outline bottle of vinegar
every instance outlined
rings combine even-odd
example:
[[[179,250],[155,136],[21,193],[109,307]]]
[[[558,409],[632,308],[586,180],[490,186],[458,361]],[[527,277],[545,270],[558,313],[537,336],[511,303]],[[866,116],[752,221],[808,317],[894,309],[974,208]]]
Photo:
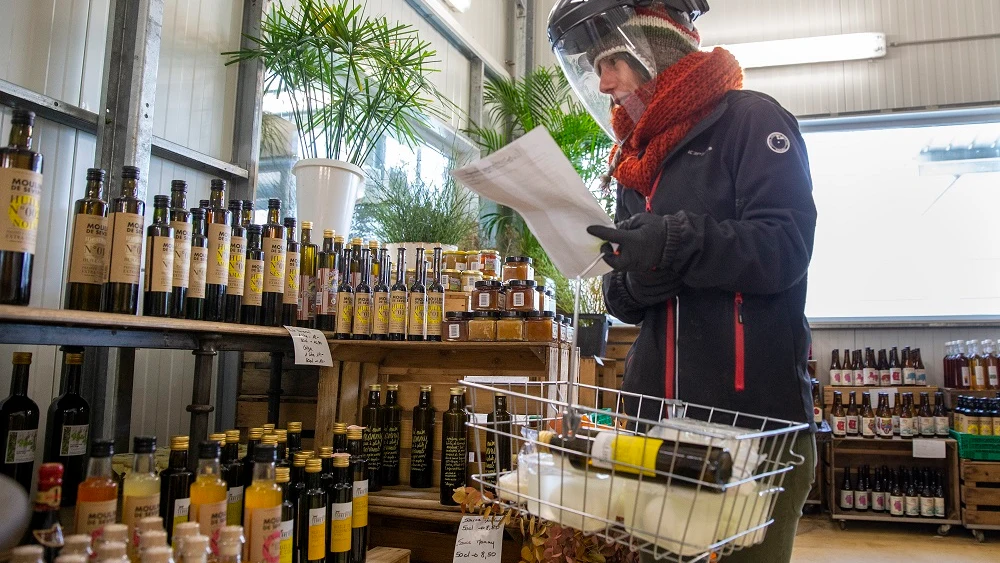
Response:
[[[174,232],[168,222],[168,213],[169,197],[157,194],[154,198],[154,210],[153,221],[147,229],[146,250],[146,260],[143,308],[143,316],[168,317],[172,314],[172,300],[174,261]]]
[[[226,181],[219,179],[212,179],[211,184],[210,206],[206,211],[208,246],[208,262],[206,275],[205,320],[220,322],[224,320],[225,299],[228,282],[232,230],[229,210],[226,205],[225,189]]]
[[[303,496],[299,502],[299,528],[305,537],[302,543],[303,548],[300,558],[301,562],[318,563],[326,561],[328,530],[326,515],[328,508],[328,500],[326,491],[320,484],[321,460],[313,458],[307,461],[305,470],[306,478],[306,489]]]
[[[187,208],[187,183],[182,180],[173,180],[171,184],[170,207],[169,213],[170,227],[174,229],[174,265],[172,293],[172,300],[173,307],[172,316],[176,318],[186,318],[186,300],[190,274],[191,240],[192,236],[191,213]]]
[[[65,304],[65,309],[92,311],[100,311],[102,287],[107,275],[108,243],[108,203],[104,199],[105,170],[93,168],[88,170],[85,196],[74,203],[74,218]]]
[[[421,385],[418,405],[414,407],[413,412],[411,444],[410,483],[411,488],[428,488],[433,486],[433,442],[436,410],[431,403],[432,385]]]
[[[298,290],[299,288],[297,326],[308,328],[315,328],[315,299],[317,292],[317,245],[312,242],[312,236],[313,222],[303,221],[302,225],[300,241],[301,252],[300,257],[300,270]]]
[[[442,505],[456,505],[453,496],[455,488],[466,487],[466,480],[468,453],[468,441],[466,425],[467,419],[464,397],[465,391],[463,387],[452,387],[450,391],[449,409],[443,414],[442,447],[441,452],[441,469],[440,500]]]
[[[336,306],[337,310],[336,317],[335,337],[338,339],[351,339],[352,335],[352,328],[354,317],[354,295],[349,268],[350,263],[349,258],[349,250],[345,248],[340,260],[341,269],[338,289]]]
[[[317,329],[331,332],[336,329],[336,302],[339,279],[338,259],[339,253],[334,252],[334,230],[324,230],[322,248],[317,257],[317,270],[316,277],[317,291],[315,299],[315,324]]]
[[[384,424],[380,402],[381,385],[375,384],[369,386],[368,403],[363,407],[362,416],[364,453],[367,463],[369,482],[369,491],[374,492],[381,490],[381,468],[383,437],[383,428]]]
[[[299,539],[296,527],[297,519],[296,502],[290,497],[290,476],[288,467],[278,467],[275,469],[276,481],[282,492],[281,519],[279,536],[279,563],[298,563],[298,548],[297,543]]]
[[[244,496],[243,475],[243,466],[241,461],[238,457],[239,452],[240,430],[229,430],[225,432],[226,438],[222,456],[222,475],[227,484],[227,524],[237,526],[242,525],[242,509]]]
[[[408,324],[407,341],[425,341],[427,336],[427,295],[425,283],[426,275],[426,265],[423,248],[416,248],[416,277],[409,289],[408,309],[409,317]]]
[[[268,436],[254,451],[254,465],[253,482],[245,492],[244,528],[248,546],[245,559],[250,562],[277,561],[280,556],[280,541],[273,541],[272,537],[276,532],[281,533],[282,515],[282,489],[276,482],[275,465],[277,458],[277,449],[275,441]]]
[[[16,352],[13,355],[13,365],[10,388],[10,395],[0,403],[0,436],[4,441],[4,456],[0,461],[0,472],[18,482],[26,493],[30,493],[32,480],[34,476],[34,466],[39,419],[39,409],[36,403],[27,396],[28,378],[32,357],[32,353]]]
[[[9,145],[0,149],[0,200],[5,211],[0,216],[0,304],[28,305],[30,298],[33,259],[36,247],[39,210],[41,196],[43,156],[31,150],[34,112],[17,109],[12,112]]]
[[[85,475],[87,450],[89,439],[90,406],[80,393],[83,357],[82,353],[66,352],[64,356],[63,393],[53,400],[48,410],[45,451],[44,461],[61,463],[64,468],[62,489],[63,506],[75,506],[77,489]]]
[[[487,426],[493,430],[487,432],[485,459],[485,472],[493,476],[488,477],[489,481],[496,482],[500,475],[512,469],[511,450],[511,416],[507,409],[507,396],[503,393],[497,392],[494,396],[494,408],[487,416]]]
[[[356,340],[367,340],[371,338],[373,305],[373,297],[370,282],[370,268],[368,264],[371,255],[368,248],[363,248],[360,260],[359,282],[354,289],[354,314],[352,328],[352,338]]]
[[[399,466],[400,462],[401,421],[403,409],[398,403],[398,384],[386,384],[386,401],[382,409],[382,420],[383,424],[382,439],[382,486],[395,486],[400,484]]]
[[[327,559],[328,563],[350,563],[352,519],[353,514],[352,499],[352,492],[353,484],[350,469],[350,456],[347,452],[334,453],[333,462],[334,474],[332,491],[329,491],[329,555]]]
[[[225,321],[231,323],[241,323],[242,304],[245,288],[245,284],[247,245],[247,230],[242,224],[242,204],[240,200],[230,200],[229,207],[231,218],[231,231],[228,278],[225,301]]]
[[[427,340],[441,342],[441,323],[444,317],[444,301],[445,289],[442,284],[441,255],[443,250],[439,247],[435,247],[433,253],[433,280],[427,287],[426,294]]]
[[[111,208],[109,277],[104,285],[102,305],[102,311],[107,312],[136,315],[138,309],[140,274],[142,263],[142,250],[144,231],[144,221],[145,203],[138,198],[139,169],[132,166],[124,166],[122,172],[121,195],[113,200]]]
[[[389,271],[388,250],[383,247],[379,252],[378,262],[380,263],[378,279],[373,287],[373,303],[372,340],[387,340],[389,329],[390,292],[388,284],[389,280]]]

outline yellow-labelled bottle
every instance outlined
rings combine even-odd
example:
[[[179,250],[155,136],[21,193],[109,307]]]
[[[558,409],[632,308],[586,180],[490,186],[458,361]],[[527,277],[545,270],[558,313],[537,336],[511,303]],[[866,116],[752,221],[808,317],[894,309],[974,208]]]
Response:
[[[317,563],[326,561],[328,529],[326,519],[326,515],[328,508],[327,494],[320,481],[320,474],[322,470],[322,460],[313,458],[307,461],[305,470],[306,474],[306,489],[303,497],[299,499],[299,528],[306,537],[302,544],[303,548],[300,557],[300,562]],[[363,271],[363,275],[368,273]]]
[[[133,540],[129,545],[129,557],[133,560],[137,559],[135,548],[136,526],[141,518],[160,515],[160,479],[156,472],[154,457],[156,446],[156,437],[135,437],[133,441],[133,448],[134,458],[132,471],[126,475],[123,484],[122,523],[129,527],[129,533]]]
[[[282,490],[276,481],[275,466],[277,459],[277,444],[274,436],[265,436],[260,445],[254,449],[254,471],[252,483],[245,493],[244,531],[247,542],[244,559],[249,563],[271,563],[279,559],[282,530],[281,523]]]
[[[220,463],[221,447],[218,441],[206,441],[199,444],[198,452],[199,456],[196,477],[190,488],[190,521],[199,523],[200,533],[210,538],[210,545],[213,557],[218,555],[218,533],[227,523],[227,509],[228,487],[221,477]]]
[[[328,514],[329,528],[329,555],[327,559],[328,563],[350,563],[353,506],[352,501],[352,493],[353,485],[350,467],[350,454],[343,452],[333,454],[333,485],[329,493],[329,510]]]
[[[351,562],[363,563],[366,559],[368,539],[368,505],[369,485],[367,465],[363,449],[363,428],[358,426],[350,426],[347,432],[351,477],[353,483],[352,494]]]
[[[279,563],[293,563],[297,549],[296,516],[296,507],[290,493],[290,467],[276,467],[276,482],[280,486],[282,493],[281,520],[280,550]]]

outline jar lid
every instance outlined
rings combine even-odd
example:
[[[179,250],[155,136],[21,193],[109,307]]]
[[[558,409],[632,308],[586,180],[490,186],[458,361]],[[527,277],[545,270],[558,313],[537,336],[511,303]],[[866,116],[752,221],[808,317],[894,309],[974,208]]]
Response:
[[[511,257],[506,257],[505,262],[508,263],[525,263],[530,265],[533,262],[531,257],[519,256],[509,256]]]
[[[545,294],[548,296],[554,296],[555,294],[554,290],[546,287],[545,290]]]
[[[509,280],[508,285],[513,288],[514,287],[525,287],[532,288],[536,286],[536,282],[533,280]]]
[[[501,317],[501,313],[497,311],[476,311],[472,313],[472,317],[479,319],[498,319]]]
[[[555,317],[556,321],[560,323],[563,323],[565,319],[564,315],[560,314],[557,314]]]
[[[496,250],[481,250],[480,252],[481,254],[492,255],[499,255],[499,252]]]
[[[504,311],[500,314],[502,318],[523,318],[522,312],[516,311]]]
[[[445,314],[446,320],[463,320],[463,316],[464,312],[460,311],[450,311]]]
[[[478,290],[484,289],[489,290],[502,288],[502,283],[498,281],[494,280],[483,280],[475,282],[475,288]]]
[[[528,312],[523,312],[523,316],[529,319],[540,319],[544,316],[542,311],[526,311]]]
[[[547,292],[547,288],[544,288],[546,287],[540,285],[536,285],[535,287],[535,291],[540,292],[538,293],[544,294]]]
[[[442,273],[449,274],[449,275],[453,273],[456,274],[461,274],[461,271],[456,269],[444,269],[443,268]]]
[[[553,311],[543,311],[542,314],[543,317],[550,318],[554,319],[556,315]]]
[[[457,254],[461,251],[453,250],[445,250],[441,253],[444,255],[455,254]]]

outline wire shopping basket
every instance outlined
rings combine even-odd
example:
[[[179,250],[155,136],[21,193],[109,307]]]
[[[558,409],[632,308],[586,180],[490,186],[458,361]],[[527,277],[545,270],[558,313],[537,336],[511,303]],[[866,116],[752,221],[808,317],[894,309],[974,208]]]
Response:
[[[785,474],[805,459],[791,450],[798,432],[807,430],[807,425],[566,381],[499,383],[467,378],[461,382],[469,389],[469,423],[476,451],[486,452],[487,462],[479,455],[479,472],[471,477],[482,490],[495,493],[492,502],[650,554],[657,560],[684,562],[705,561],[763,541]],[[496,395],[505,394],[510,422],[475,413],[492,412]],[[641,418],[625,414],[626,402],[640,413],[657,418]],[[598,403],[616,406],[599,410]]]

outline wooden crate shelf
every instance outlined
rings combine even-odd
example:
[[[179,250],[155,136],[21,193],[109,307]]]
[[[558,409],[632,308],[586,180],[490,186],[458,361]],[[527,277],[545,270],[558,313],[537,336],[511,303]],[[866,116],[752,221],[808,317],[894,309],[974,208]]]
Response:
[[[900,393],[913,393],[915,405],[919,407],[919,396],[921,392],[925,392],[929,393],[930,406],[934,406],[934,393],[940,389],[935,386],[898,386],[894,387],[848,386],[839,386],[825,385],[823,388],[823,396],[824,408],[829,409],[833,404],[833,391],[839,391],[842,393],[844,406],[846,409],[849,399],[850,392],[857,392],[857,404],[860,409],[862,393],[867,392],[871,393],[873,409],[877,407],[878,392],[891,392],[887,390],[894,390]]]
[[[1000,530],[1000,462],[989,462],[962,460],[961,467],[962,487],[961,491],[963,524],[968,528],[975,530],[987,529]]]

